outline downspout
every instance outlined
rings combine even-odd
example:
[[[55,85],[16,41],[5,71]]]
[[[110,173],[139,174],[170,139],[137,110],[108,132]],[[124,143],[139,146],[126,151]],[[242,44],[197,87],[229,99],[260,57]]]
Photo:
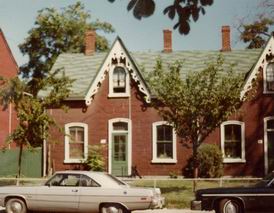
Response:
[[[12,131],[12,106],[10,102],[9,107],[9,121],[8,134],[10,135]],[[8,147],[9,150],[11,147],[9,142]]]
[[[132,134],[133,136],[132,131],[132,120],[131,122],[132,114],[131,98],[131,89],[130,84],[131,76],[129,72],[128,71],[129,79],[128,77],[129,86],[128,84],[129,90],[128,106],[128,117],[131,125],[130,126],[131,135],[130,133],[131,138],[130,139],[131,143],[131,147],[130,145],[131,150],[127,152],[131,153],[130,154],[130,161],[128,162],[131,162],[129,167],[128,170],[128,175],[131,175],[132,171],[131,172],[132,163]],[[129,133],[128,131],[128,135],[129,137]]]

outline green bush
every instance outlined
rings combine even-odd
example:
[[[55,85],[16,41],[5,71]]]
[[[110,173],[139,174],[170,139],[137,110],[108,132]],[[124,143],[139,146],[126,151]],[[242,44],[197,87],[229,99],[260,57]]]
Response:
[[[197,159],[198,157],[199,167],[199,177],[206,178],[212,178],[219,177],[223,175],[223,163],[222,153],[220,149],[217,145],[211,144],[203,144],[198,148]],[[188,164],[184,170],[184,175],[187,177],[193,177],[193,158],[189,158]]]
[[[101,145],[92,145],[90,146],[89,147],[89,151],[87,160],[84,163],[85,169],[93,171],[104,171],[105,161],[104,163],[103,148],[105,148]]]

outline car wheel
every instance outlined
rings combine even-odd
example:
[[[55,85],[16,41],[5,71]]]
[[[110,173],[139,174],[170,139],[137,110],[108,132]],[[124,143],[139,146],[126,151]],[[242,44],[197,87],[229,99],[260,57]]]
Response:
[[[219,207],[219,211],[217,212],[222,213],[243,213],[241,204],[238,201],[229,199],[224,199],[218,204],[220,204]]]
[[[129,213],[130,211],[126,209],[126,208],[121,205],[117,204],[104,204],[100,209],[100,213]]]
[[[13,198],[9,199],[6,203],[5,208],[6,206],[6,212],[9,213],[25,213],[27,212],[27,208],[25,203],[22,199],[16,198]]]

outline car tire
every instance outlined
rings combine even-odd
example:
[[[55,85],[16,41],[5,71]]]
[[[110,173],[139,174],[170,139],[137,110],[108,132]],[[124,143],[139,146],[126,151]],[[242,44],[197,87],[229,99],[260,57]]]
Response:
[[[12,198],[7,201],[5,206],[6,210],[7,213],[27,213],[27,208],[25,203],[22,199],[16,198]]]
[[[243,213],[242,207],[241,203],[235,200],[231,199],[224,199],[219,202],[219,207],[218,211],[215,212],[222,213]]]
[[[128,210],[123,206],[119,204],[114,204],[115,203],[111,204],[103,204],[100,209],[100,213],[130,213],[130,211]]]

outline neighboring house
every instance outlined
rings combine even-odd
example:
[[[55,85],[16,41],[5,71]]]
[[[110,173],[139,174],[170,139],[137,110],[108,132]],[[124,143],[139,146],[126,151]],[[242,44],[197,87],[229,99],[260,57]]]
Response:
[[[241,113],[237,113],[232,119],[225,122],[207,138],[207,142],[218,144],[222,150],[224,157],[225,175],[243,175],[262,176],[272,168],[272,161],[274,161],[274,149],[272,152],[271,145],[274,141],[274,103],[273,99],[274,87],[274,42],[272,36],[264,49],[254,50],[230,50],[230,27],[222,27],[222,51],[173,51],[171,30],[164,30],[164,50],[160,52],[129,52],[119,37],[115,40],[108,53],[95,53],[95,34],[90,32],[86,34],[86,49],[84,54],[61,54],[52,69],[62,68],[67,76],[75,80],[70,96],[65,102],[70,108],[66,114],[60,109],[48,109],[49,114],[53,115],[59,125],[64,128],[65,132],[52,131],[52,136],[57,143],[52,143],[48,140],[51,165],[55,170],[79,168],[82,162],[87,158],[89,145],[96,144],[104,145],[106,168],[108,172],[117,175],[130,175],[135,166],[141,175],[168,175],[173,171],[180,175],[192,153],[192,149],[182,145],[171,126],[162,119],[150,103],[153,96],[144,78],[143,71],[150,72],[155,65],[157,59],[161,58],[165,64],[174,62],[178,60],[183,61],[183,71],[199,71],[206,67],[206,63],[221,54],[224,56],[226,67],[233,63],[237,72],[248,74],[242,95],[249,91],[256,80],[259,84],[258,94],[255,99],[247,100],[241,109]]]
[[[9,47],[4,35],[1,29],[0,30],[0,76],[1,76],[8,79],[9,78],[17,76],[18,72],[18,67],[16,62]],[[12,131],[16,126],[17,122],[16,117],[16,113],[11,105],[4,111],[3,110],[1,106],[0,113],[0,147],[4,147],[3,146],[7,137]]]

